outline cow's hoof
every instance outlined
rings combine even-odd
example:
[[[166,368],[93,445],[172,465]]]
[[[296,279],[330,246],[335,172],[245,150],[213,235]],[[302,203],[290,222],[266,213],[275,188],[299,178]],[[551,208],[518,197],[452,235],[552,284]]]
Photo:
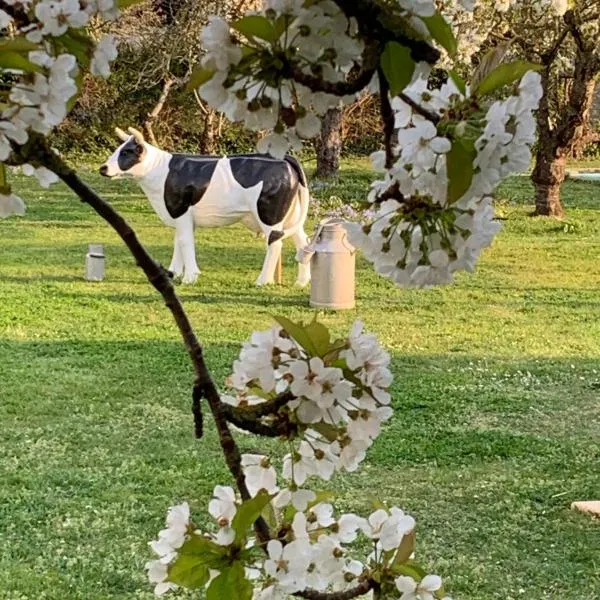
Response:
[[[296,287],[303,288],[307,286],[310,282],[311,281],[309,277],[308,279],[300,279],[296,280],[295,285]]]
[[[180,281],[183,277],[184,273],[181,271],[174,270],[169,268],[167,272],[170,279],[177,281]]]
[[[187,274],[183,276],[182,281],[183,284],[192,284],[196,283],[197,280],[199,275],[200,275],[200,271],[187,275]]]
[[[261,287],[270,285],[274,285],[275,283],[273,279],[262,279],[260,276],[256,281],[256,285],[257,287]]]

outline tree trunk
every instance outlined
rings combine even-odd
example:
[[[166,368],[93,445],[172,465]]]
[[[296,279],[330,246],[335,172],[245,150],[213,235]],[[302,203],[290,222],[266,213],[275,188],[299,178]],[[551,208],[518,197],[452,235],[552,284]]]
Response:
[[[539,148],[536,154],[536,162],[532,177],[535,188],[535,214],[538,215],[558,217],[564,216],[564,210],[561,203],[560,196],[560,189],[565,177],[565,169],[566,159],[563,153],[557,157],[554,153],[553,143],[545,143],[540,139],[539,144]]]
[[[579,142],[579,138],[584,134],[586,124],[589,119],[595,87],[595,78],[600,70],[600,60],[591,52],[586,49],[578,47],[576,53],[572,83],[565,95],[563,107],[558,96],[557,87],[550,82],[551,72],[551,63],[542,73],[542,83],[543,93],[537,113],[538,135],[538,148],[532,178],[535,188],[535,215],[561,217],[565,214],[560,199],[560,188],[565,178],[565,169],[566,157],[570,149]],[[550,97],[553,93],[554,97],[552,103],[560,108],[556,116],[556,124],[552,128],[550,114]]]
[[[581,159],[587,146],[592,142],[596,141],[598,135],[593,131],[592,120],[592,112],[594,103],[596,88],[596,81],[591,79],[587,84],[583,93],[585,97],[582,108],[582,122],[575,129],[573,140],[570,147],[570,154],[577,159]]]
[[[316,177],[323,178],[331,178],[338,175],[342,144],[341,140],[342,112],[342,108],[333,108],[328,111],[323,118],[320,139],[317,144],[317,164]]]

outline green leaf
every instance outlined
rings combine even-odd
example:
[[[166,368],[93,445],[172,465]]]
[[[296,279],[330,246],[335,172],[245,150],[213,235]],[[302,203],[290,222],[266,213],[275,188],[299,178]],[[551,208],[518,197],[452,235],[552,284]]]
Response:
[[[169,581],[186,588],[191,589],[197,589],[203,587],[208,581],[210,576],[208,567],[197,556],[183,555],[178,555],[175,561],[170,567],[168,573],[168,577]]]
[[[327,354],[330,348],[330,333],[326,326],[321,323],[317,322],[315,318],[310,324],[305,327],[305,331],[310,338],[319,356],[322,357]]]
[[[307,507],[309,511],[313,507],[321,503],[326,502],[333,499],[336,495],[332,492],[325,491],[316,492],[316,498],[311,502],[309,502]]]
[[[380,64],[389,85],[391,96],[398,96],[402,91],[411,81],[415,67],[415,63],[411,56],[409,49],[396,42],[392,41],[387,43],[380,59]]]
[[[10,51],[0,53],[0,69],[6,69],[17,70],[29,73],[36,72],[43,72],[43,68],[33,63],[21,54]]]
[[[392,567],[398,566],[404,564],[408,562],[412,553],[414,552],[416,535],[414,531],[412,531],[409,533],[404,535],[392,563]]]
[[[386,504],[379,499],[376,495],[372,494],[368,494],[367,499],[371,504],[375,511],[376,510],[381,510],[379,509],[387,510]]]
[[[421,20],[424,22],[430,33],[432,38],[436,41],[447,51],[450,56],[455,56],[457,51],[457,42],[451,27],[450,25],[438,11],[437,13],[430,17],[421,17]]]
[[[143,0],[118,0],[117,3],[119,9],[124,9],[137,4],[141,3]]]
[[[309,428],[313,429],[319,433],[329,441],[332,442],[337,441],[339,432],[337,427],[323,422],[317,423],[312,423]]]
[[[248,15],[231,24],[232,27],[249,39],[258,38],[273,43],[279,38],[278,32],[271,22],[265,17],[258,15]]]
[[[0,54],[8,51],[20,53],[38,50],[41,49],[39,45],[29,41],[24,37],[16,37],[11,39],[5,40],[0,43]]]
[[[178,550],[178,554],[175,560],[169,567],[169,580],[186,588],[195,589],[204,586],[209,580],[209,569],[216,569],[223,568],[227,563],[227,549],[202,536],[194,535],[184,543],[182,547]]]
[[[234,530],[236,534],[235,541],[239,543],[246,538],[248,530],[258,518],[273,496],[269,494],[264,490],[260,490],[255,497],[244,502],[238,509],[232,521],[231,526]]]
[[[270,529],[274,530],[278,525],[276,512],[273,504],[269,502],[264,508],[261,515],[266,522]]]
[[[540,70],[542,65],[519,60],[509,63],[501,64],[489,73],[479,84],[473,93],[482,96],[488,95],[503,86],[511,84],[522,77],[525,73],[531,70]]]
[[[463,196],[470,186],[472,181],[474,172],[473,161],[476,156],[475,150],[466,146],[462,139],[458,138],[452,142],[451,150],[446,155],[447,160],[448,188],[448,202],[453,203]]]
[[[481,59],[471,78],[471,89],[476,90],[481,81],[503,62],[504,57],[509,49],[512,41],[510,40],[498,43],[497,45],[486,52]]]
[[[413,578],[415,581],[420,582],[426,574],[425,570],[413,560],[409,560],[406,564],[400,565],[396,565],[394,568],[394,575],[405,575]]]
[[[214,75],[216,71],[212,69],[207,69],[203,67],[199,66],[194,68],[186,85],[186,91],[192,91],[210,80]]]
[[[275,39],[279,39],[281,37],[288,27],[288,23],[293,19],[290,15],[282,14],[276,20],[274,24]]]
[[[62,46],[77,58],[78,64],[85,68],[89,67],[95,48],[95,43],[86,34],[84,30],[69,29],[65,34],[54,39],[54,41]]]
[[[200,559],[207,567],[216,569],[222,567],[227,562],[227,547],[216,544],[215,542],[201,535],[192,535],[178,551],[178,556],[194,556]]]
[[[282,316],[273,316],[274,320],[307,352],[311,356],[317,356],[318,352],[311,338],[306,331],[302,324],[297,324]]]
[[[460,94],[466,95],[466,83],[464,79],[454,70],[450,70],[448,74],[458,89],[462,93]]]
[[[67,103],[67,112],[71,111],[75,105],[79,97],[80,92],[82,88],[83,82],[83,71],[79,70],[77,74],[75,75],[74,79],[77,86],[77,93],[70,98]]]
[[[251,600],[253,591],[253,585],[246,579],[244,567],[240,561],[235,561],[231,566],[224,568],[221,572],[211,583],[207,590],[206,596],[206,600],[227,600],[231,599],[242,600]]]

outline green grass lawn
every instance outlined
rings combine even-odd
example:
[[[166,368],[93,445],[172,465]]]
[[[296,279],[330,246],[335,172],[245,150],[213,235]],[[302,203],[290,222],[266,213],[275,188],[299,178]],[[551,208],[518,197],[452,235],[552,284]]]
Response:
[[[497,208],[505,227],[472,276],[459,276],[456,286],[424,291],[396,290],[359,259],[356,311],[327,314],[322,319],[341,333],[359,316],[393,353],[395,415],[357,474],[338,475],[330,484],[342,509],[368,512],[368,494],[375,493],[412,513],[418,521],[418,557],[445,578],[455,599],[593,600],[600,598],[600,522],[569,510],[573,500],[600,498],[600,184],[571,181],[564,186],[567,222],[530,218],[531,190],[527,178],[516,178],[502,188]],[[230,483],[208,418],[205,440],[194,440],[190,410],[191,368],[169,314],[111,229],[60,185],[47,192],[20,178],[17,187],[28,201],[28,216],[0,222],[0,597],[7,600],[93,600],[153,598],[142,567],[151,554],[146,544],[161,528],[168,504],[188,498],[200,523],[213,485]],[[202,342],[217,383],[222,384],[242,341],[254,330],[270,326],[272,313],[309,319],[308,292],[294,289],[293,251],[287,246],[283,287],[256,289],[253,284],[263,260],[263,243],[241,228],[198,231],[197,248],[202,274],[196,286],[178,288]],[[132,182],[106,182],[91,174],[88,178],[130,221],[155,257],[168,265],[173,239]],[[341,184],[319,188],[317,196],[360,199],[370,176],[361,162],[345,165]],[[107,256],[107,280],[96,285],[82,280],[87,243],[103,242]],[[241,447],[280,451],[277,444],[242,435]]]

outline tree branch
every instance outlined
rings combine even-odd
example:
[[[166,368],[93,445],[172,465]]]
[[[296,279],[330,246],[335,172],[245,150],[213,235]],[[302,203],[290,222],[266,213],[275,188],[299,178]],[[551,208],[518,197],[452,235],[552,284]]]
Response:
[[[429,111],[420,105],[407,95],[403,92],[401,92],[398,97],[407,104],[418,114],[431,122],[436,126],[440,120],[440,116],[434,113]]]
[[[440,59],[440,52],[427,42],[421,39],[418,33],[409,26],[407,20],[402,16],[397,7],[390,3],[386,4],[372,0],[332,0],[347,17],[356,19],[361,36],[367,39],[378,40],[382,47],[389,41],[395,41],[408,48],[411,52],[411,56],[415,62],[423,61],[433,65]]]
[[[351,95],[360,92],[369,84],[377,70],[379,62],[381,47],[379,43],[375,43],[365,48],[362,57],[362,66],[352,77],[345,81],[337,82],[332,82],[326,81],[319,77],[314,75],[308,74],[296,67],[289,65],[291,76],[295,81],[307,87],[315,92],[322,92],[339,96]]]
[[[280,394],[273,399],[262,403],[243,407],[230,407],[238,416],[246,418],[258,418],[272,415],[277,413],[282,407],[295,398],[295,396],[289,391]]]
[[[243,501],[251,497],[246,484],[241,462],[240,451],[231,434],[223,409],[223,404],[205,363],[203,351],[185,311],[175,291],[170,278],[164,267],[155,261],[141,243],[133,230],[121,215],[107,202],[79,178],[75,172],[57,155],[48,148],[46,141],[41,135],[31,133],[29,141],[24,146],[14,147],[13,154],[17,154],[23,162],[28,162],[36,166],[42,165],[56,173],[65,184],[84,202],[91,206],[115,231],[124,242],[149,281],[161,295],[166,305],[173,315],[195,370],[194,401],[195,407],[199,406],[201,398],[206,399],[213,415],[222,449],[229,469],[235,480]],[[263,518],[259,517],[255,523],[256,536],[264,543],[270,539],[269,527]],[[196,422],[196,433],[198,433],[198,422]]]
[[[342,592],[334,592],[330,593],[311,590],[306,590],[293,594],[294,596],[304,598],[307,600],[352,600],[366,594],[371,590],[376,588],[377,583],[369,579],[350,589]]]
[[[389,96],[389,85],[381,67],[378,72],[380,91],[380,110],[383,123],[385,155],[386,156],[385,165],[385,169],[391,169],[395,160],[393,149],[393,137],[395,122],[394,112],[390,103]]]
[[[158,145],[153,129],[153,123],[159,115],[163,108],[167,100],[170,91],[172,87],[177,81],[172,77],[168,77],[164,82],[159,99],[151,112],[148,113],[144,126],[149,137],[151,143],[156,146]]]
[[[22,28],[32,23],[26,11],[22,5],[16,4],[10,4],[4,0],[0,0],[0,9],[7,13],[13,19],[15,23],[18,28]]]

